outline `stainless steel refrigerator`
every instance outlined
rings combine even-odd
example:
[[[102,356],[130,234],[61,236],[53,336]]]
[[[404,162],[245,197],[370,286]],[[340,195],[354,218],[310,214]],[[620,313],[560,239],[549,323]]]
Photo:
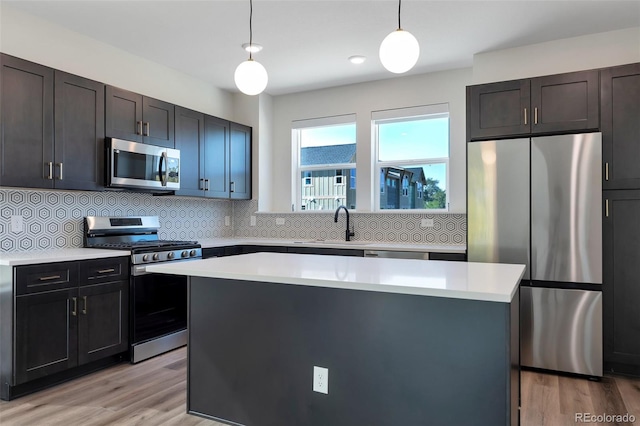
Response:
[[[475,262],[517,263],[527,266],[521,286],[521,364],[525,366],[602,377],[602,148],[601,133],[589,133],[467,143],[468,261]]]

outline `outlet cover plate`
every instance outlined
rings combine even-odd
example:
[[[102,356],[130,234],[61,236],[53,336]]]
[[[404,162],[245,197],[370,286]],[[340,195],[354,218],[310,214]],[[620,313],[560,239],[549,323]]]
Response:
[[[276,225],[285,225],[285,218],[279,217],[278,219],[277,217],[275,221]]]
[[[433,227],[434,225],[434,220],[431,218],[423,218],[425,219],[421,219],[421,225],[419,225],[423,228]]]
[[[325,394],[328,394],[328,369],[323,367],[313,366],[313,391]]]

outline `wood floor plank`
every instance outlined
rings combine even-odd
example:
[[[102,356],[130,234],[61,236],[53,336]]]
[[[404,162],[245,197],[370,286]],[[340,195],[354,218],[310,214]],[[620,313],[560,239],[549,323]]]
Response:
[[[575,413],[592,413],[594,409],[589,388],[588,380],[577,380],[573,377],[563,376],[558,376],[560,411],[563,414],[575,415]]]
[[[615,379],[616,384],[628,413],[635,416],[637,424],[640,425],[640,379],[634,379],[620,376],[616,376]]]

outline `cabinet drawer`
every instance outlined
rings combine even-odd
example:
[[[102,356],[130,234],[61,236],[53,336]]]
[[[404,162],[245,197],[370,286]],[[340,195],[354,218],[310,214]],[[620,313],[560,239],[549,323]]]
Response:
[[[68,288],[77,285],[78,273],[78,267],[76,262],[63,262],[24,266],[19,266],[15,268],[16,295],[21,295]]]
[[[116,257],[114,258],[109,258],[84,261],[80,263],[80,285],[90,285],[103,282],[109,282],[114,281],[127,280],[129,276],[129,257]]]

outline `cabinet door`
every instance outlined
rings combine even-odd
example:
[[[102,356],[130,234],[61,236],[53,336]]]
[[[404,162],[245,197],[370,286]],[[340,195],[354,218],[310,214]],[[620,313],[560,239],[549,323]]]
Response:
[[[603,154],[605,165],[603,189],[636,189],[640,187],[640,137],[640,63],[605,69],[601,71],[601,111],[603,146]]]
[[[174,148],[174,123],[175,105],[152,98],[143,97],[143,123],[142,127],[143,135],[143,142],[148,144],[170,148]]]
[[[467,87],[467,140],[489,139],[497,137],[516,136],[530,133],[529,107],[530,99],[530,80],[515,80]]]
[[[55,187],[63,189],[86,190],[98,190],[104,187],[104,127],[105,89],[102,83],[97,82],[55,70],[55,152],[54,161]]]
[[[204,196],[204,164],[205,160],[204,149],[204,114],[181,107],[176,107],[175,116],[175,148],[180,150],[180,190],[176,191],[176,195],[187,196]]]
[[[230,158],[229,162],[230,198],[235,199],[251,199],[251,154],[252,130],[250,127],[235,123],[230,123]]]
[[[620,191],[604,191],[605,216],[603,225],[604,261],[603,267],[604,271],[603,298],[604,352],[605,370],[640,374],[640,311],[637,307],[640,303],[640,286],[637,281],[640,276],[640,263],[638,259],[640,248],[640,190],[622,190]]]
[[[142,95],[131,92],[111,86],[106,86],[105,125],[106,136],[130,141],[143,142],[142,129],[143,125],[142,116]]]
[[[19,384],[51,374],[71,368],[77,365],[77,323],[78,307],[77,288],[73,288],[25,295],[16,297],[15,330],[15,384]]]
[[[599,126],[599,71],[594,71],[568,73],[531,79],[531,92],[532,124],[531,130],[534,134],[583,130],[597,130]]]
[[[229,150],[229,122],[212,116],[205,116],[204,168],[205,174],[205,193],[207,197],[222,198],[229,198]]]
[[[54,141],[53,114],[53,69],[7,55],[1,54],[0,59],[1,70],[0,117],[2,131],[0,133],[0,185],[39,188],[53,188],[53,145]]]
[[[128,350],[129,286],[129,281],[118,281],[94,285],[80,286],[78,296],[78,353],[80,365]]]

